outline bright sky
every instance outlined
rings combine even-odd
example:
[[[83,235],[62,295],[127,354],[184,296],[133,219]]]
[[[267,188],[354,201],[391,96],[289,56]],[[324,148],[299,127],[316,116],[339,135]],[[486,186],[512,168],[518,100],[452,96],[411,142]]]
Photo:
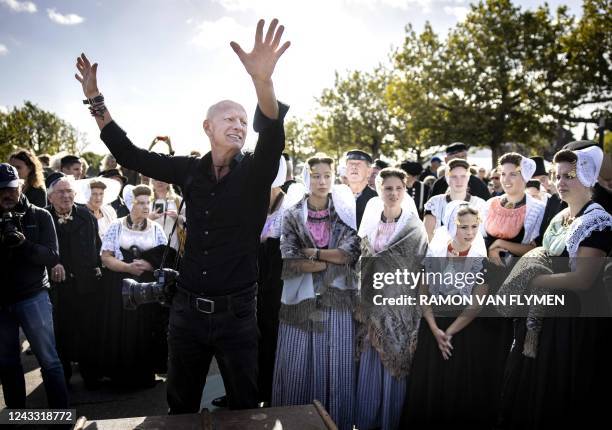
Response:
[[[311,114],[321,90],[334,84],[334,70],[342,72],[352,69],[369,70],[386,59],[391,47],[402,44],[405,24],[411,23],[418,32],[428,19],[439,34],[444,34],[464,16],[468,9],[468,0],[130,0],[0,0],[0,109],[21,105],[26,99],[35,102],[42,108],[54,112],[86,134],[90,145],[85,149],[105,153],[97,127],[83,104],[80,84],[74,78],[76,57],[82,51],[98,64],[98,82],[111,114],[137,145],[147,147],[155,135],[169,135],[177,153],[187,153],[194,149],[206,152],[209,146],[201,125],[207,107],[220,99],[233,99],[243,104],[252,118],[256,100],[252,83],[228,44],[232,39],[250,52],[256,22],[260,17],[269,21],[276,16],[286,28],[283,39],[292,41],[292,45],[278,63],[274,77],[276,92],[279,99],[291,105],[290,115],[306,117]],[[580,0],[548,0],[552,9],[561,3],[569,5],[573,14],[580,14]],[[532,0],[514,0],[524,8],[532,8],[543,2]],[[255,142],[252,128],[247,142]]]

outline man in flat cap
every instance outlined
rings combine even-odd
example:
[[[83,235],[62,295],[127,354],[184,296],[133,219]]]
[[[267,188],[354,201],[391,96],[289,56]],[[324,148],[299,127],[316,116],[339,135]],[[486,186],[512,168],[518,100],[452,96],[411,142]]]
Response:
[[[476,176],[470,175],[468,183],[468,192],[472,195],[482,198],[483,200],[487,200],[491,197],[485,183]],[[467,159],[467,147],[464,143],[458,142],[447,145],[445,161],[447,163],[453,159]],[[445,193],[448,188],[448,184],[445,177],[441,177],[435,182],[431,193],[430,198],[436,195]]]
[[[406,172],[407,176],[407,192],[413,199],[417,208],[420,218],[423,219],[424,210],[424,206],[428,199],[430,188],[418,179],[423,170],[421,163],[410,161],[405,161],[401,163],[400,168]]]
[[[367,202],[372,198],[377,196],[377,192],[368,186],[368,183],[371,171],[371,166],[373,161],[371,156],[363,151],[359,150],[351,150],[346,153],[346,176],[348,183],[356,199],[356,217],[357,229],[359,228]]]
[[[67,175],[72,175],[76,179],[81,179],[82,175],[83,175],[82,162],[80,158],[74,155],[68,155],[61,158],[60,162],[60,166],[61,172]]]

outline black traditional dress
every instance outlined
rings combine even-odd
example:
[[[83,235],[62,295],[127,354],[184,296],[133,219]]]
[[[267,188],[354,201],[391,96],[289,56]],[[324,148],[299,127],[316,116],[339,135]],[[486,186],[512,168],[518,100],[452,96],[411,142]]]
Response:
[[[58,283],[52,281],[50,295],[53,304],[54,328],[58,354],[64,366],[65,377],[68,381],[72,375],[71,362],[79,362],[79,369],[86,383],[93,382],[99,375],[96,348],[99,343],[101,313],[98,305],[102,294],[98,275],[100,264],[99,255],[100,243],[96,219],[85,208],[74,205],[70,214],[64,217],[58,215],[52,206],[47,208],[52,216],[57,233],[60,257],[60,263],[64,268],[66,275],[65,281]]]
[[[423,317],[419,327],[418,342],[408,383],[407,396],[400,428],[449,428],[459,425],[466,428],[475,429],[491,428],[495,421],[495,398],[490,395],[498,386],[487,371],[489,367],[486,361],[489,357],[492,344],[485,331],[489,318],[476,318],[452,337],[452,354],[448,360],[444,359],[427,320]],[[432,239],[424,264],[426,271],[450,273],[471,273],[485,280],[483,263],[486,256],[486,248],[482,236],[478,235],[467,252],[455,256],[449,251],[450,243],[453,239],[444,227],[440,227]],[[439,298],[460,295],[473,298],[474,290],[481,283],[472,282],[458,289],[456,284],[429,284],[428,289],[432,298]],[[437,327],[445,332],[466,307],[459,305],[442,309],[432,306]]]
[[[280,248],[280,239],[282,224],[283,207],[280,207],[284,194],[280,193],[273,206],[278,208],[268,216],[261,235],[258,253],[258,269],[257,321],[260,335],[258,346],[258,381],[259,401],[270,403],[272,396],[272,387],[279,323],[279,314],[283,284],[281,277],[282,269],[282,258]]]
[[[122,287],[123,279],[130,278],[140,282],[150,282],[154,280],[152,272],[145,272],[139,277],[126,273],[116,272],[106,269],[104,273],[104,340],[101,352],[104,357],[104,375],[110,377],[119,385],[134,387],[145,387],[153,385],[155,380],[155,373],[165,373],[167,364],[167,345],[166,341],[168,314],[168,310],[157,303],[142,304],[135,310],[127,310],[123,308]],[[127,218],[121,218],[111,224],[102,242],[102,251],[112,251],[115,257],[129,264],[136,258],[143,259],[158,268],[160,254],[166,242],[166,237],[160,225],[149,221],[144,231],[134,231],[128,227]]]
[[[510,242],[525,244],[535,243],[539,235],[539,230],[546,205],[526,194],[522,200],[514,205],[505,205],[505,195],[489,199],[485,208],[484,222],[485,242],[488,250],[496,239],[501,238]],[[490,412],[494,413],[498,409],[505,365],[513,341],[513,323],[511,318],[489,316],[482,321],[482,329],[484,341],[490,346],[484,361],[483,372],[494,382],[486,386],[490,389],[487,395],[496,400],[491,403]],[[519,257],[507,252],[503,257],[506,267],[501,267],[488,263],[486,267],[490,294],[495,294]]]
[[[513,346],[507,361],[500,408],[499,428],[508,429],[565,428],[582,428],[587,423],[608,419],[609,397],[604,394],[609,390],[612,382],[609,357],[612,350],[610,345],[611,319],[607,318],[550,317],[544,318],[539,332],[535,358],[524,355],[525,338],[528,331],[525,318],[515,319],[515,333]],[[572,239],[568,235],[567,246],[560,257],[574,257],[579,246],[599,249],[608,254],[612,248],[612,218],[599,205],[589,202],[577,215],[574,223],[578,222]],[[592,287],[585,291],[552,290],[550,294],[564,294],[567,303],[578,306],[582,303],[607,303],[600,276]],[[551,222],[551,227],[559,219],[560,215]],[[549,228],[547,235],[553,231]]]

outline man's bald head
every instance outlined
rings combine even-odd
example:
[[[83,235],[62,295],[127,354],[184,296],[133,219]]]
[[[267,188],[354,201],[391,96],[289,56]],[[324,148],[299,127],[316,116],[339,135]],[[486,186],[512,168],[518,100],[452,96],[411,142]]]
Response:
[[[209,138],[213,154],[217,151],[233,153],[239,152],[242,148],[245,142],[248,128],[248,119],[245,109],[239,104],[230,100],[223,100],[213,105],[208,109],[207,116],[203,123],[204,131]]]
[[[238,103],[231,100],[222,100],[210,106],[207,111],[206,118],[208,120],[210,120],[217,115],[229,109],[235,109],[242,110],[246,116],[246,111],[243,106]]]

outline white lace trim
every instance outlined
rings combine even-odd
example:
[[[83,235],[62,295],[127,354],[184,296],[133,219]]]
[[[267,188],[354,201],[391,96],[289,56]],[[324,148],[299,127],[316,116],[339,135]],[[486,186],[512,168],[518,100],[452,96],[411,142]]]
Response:
[[[612,216],[599,204],[593,202],[584,213],[572,223],[568,235],[566,248],[570,258],[570,265],[574,271],[575,260],[577,255],[580,243],[590,236],[595,231],[602,231],[607,228],[612,228]]]
[[[545,205],[544,203],[533,198],[529,195],[527,195],[526,203],[527,209],[525,217],[525,222],[524,226],[525,230],[522,244],[528,244],[535,240],[538,237],[540,228],[545,210]]]
[[[446,198],[448,194],[442,194],[431,197],[424,206],[425,210],[431,211],[431,213],[436,219],[436,228],[442,226],[442,221],[447,203]],[[482,214],[483,210],[486,205],[486,201],[477,196],[471,195],[470,197],[469,206],[470,206],[476,209]]]
[[[375,243],[378,232],[378,227],[384,207],[381,197],[377,196],[370,199],[366,205],[358,233],[360,237],[367,237],[372,246]],[[414,210],[415,208],[413,200],[406,194],[402,203],[402,212],[397,224],[394,232],[389,239],[385,249],[396,241],[406,225],[412,217],[418,217]]]

